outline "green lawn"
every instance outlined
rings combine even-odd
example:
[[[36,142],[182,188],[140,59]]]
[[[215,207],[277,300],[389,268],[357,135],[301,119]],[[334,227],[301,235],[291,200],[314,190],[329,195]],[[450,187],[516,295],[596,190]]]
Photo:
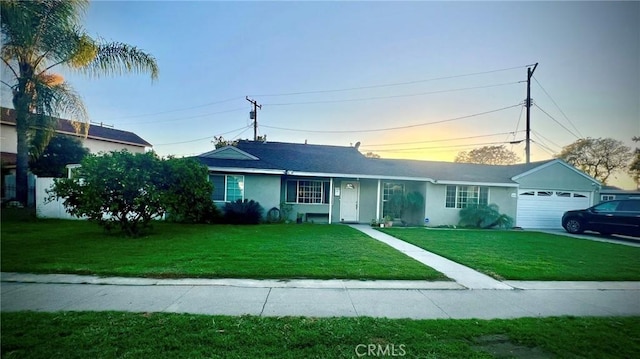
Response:
[[[185,314],[101,312],[65,312],[51,313],[18,312],[1,314],[2,358],[110,358],[114,357],[143,358],[352,358],[367,354],[368,346],[372,345],[375,353],[364,357],[391,357],[422,358],[488,358],[495,357],[552,358],[633,358],[640,352],[640,317],[590,318],[561,317],[555,318],[529,318],[509,320],[398,320],[366,318],[311,318],[291,317],[277,318],[244,316],[240,317],[193,315]],[[386,351],[387,355],[380,355],[379,350]]]
[[[155,223],[152,235],[134,239],[106,233],[95,224],[84,221],[44,220],[4,220],[1,229],[1,270],[9,272],[93,274],[105,276],[236,278],[271,278],[275,279],[300,278],[403,279],[428,280],[446,279],[443,275],[347,226],[339,225],[268,225],[246,226],[204,225],[183,225],[167,223]]]
[[[565,236],[534,232],[485,230],[458,230],[411,228],[390,228],[381,230],[386,233],[445,257],[500,279],[523,280],[569,280],[620,281],[627,280],[636,281],[640,280],[640,248],[572,238]]]

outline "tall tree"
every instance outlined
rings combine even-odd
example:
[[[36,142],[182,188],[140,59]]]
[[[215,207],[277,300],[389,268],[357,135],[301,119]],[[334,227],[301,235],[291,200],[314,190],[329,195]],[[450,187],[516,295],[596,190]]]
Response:
[[[71,164],[80,164],[84,157],[89,154],[89,150],[83,147],[81,142],[77,139],[73,137],[65,135],[55,135],[49,142],[42,155],[32,158],[30,165],[31,171],[36,175],[42,177],[55,177],[59,178],[66,177],[67,173],[66,165]]]
[[[465,151],[459,152],[454,161],[454,162],[465,163],[488,164],[489,165],[507,165],[514,164],[520,161],[517,155],[513,151],[509,150],[503,145],[499,146],[486,146],[474,149],[468,152]]]
[[[631,149],[620,141],[610,138],[587,138],[580,139],[569,145],[565,146],[562,150],[556,157],[570,164],[599,181],[605,184],[613,172],[627,168],[628,165],[633,155]]]
[[[16,178],[16,193],[18,202],[27,203],[27,177],[30,145],[43,150],[53,134],[57,117],[64,116],[78,120],[78,130],[87,130],[88,116],[81,99],[69,84],[59,75],[51,71],[59,66],[79,71],[90,76],[115,75],[127,73],[150,73],[152,80],[157,78],[158,68],[156,61],[152,56],[130,45],[92,39],[79,23],[89,3],[85,0],[40,0],[36,1],[4,0],[0,8],[2,41],[1,59],[9,78],[1,82],[11,89],[13,105],[16,113],[17,149]]]
[[[640,187],[640,148],[636,147],[634,151],[634,157],[629,167],[629,173],[633,178],[637,185],[639,189]],[[635,142],[640,142],[640,137],[634,137],[631,139]]]

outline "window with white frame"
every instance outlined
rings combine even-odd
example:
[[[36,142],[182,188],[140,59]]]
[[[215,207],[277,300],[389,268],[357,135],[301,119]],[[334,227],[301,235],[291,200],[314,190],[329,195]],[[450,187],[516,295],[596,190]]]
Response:
[[[614,195],[603,195],[605,194],[601,195],[601,201],[606,201],[613,200],[617,197]]]
[[[288,180],[286,186],[286,202],[289,203],[312,204],[329,204],[330,184],[328,181],[314,180]]]
[[[489,189],[488,187],[476,186],[459,186],[449,185],[446,187],[445,206],[447,208],[465,208],[476,205],[488,205]]]
[[[388,203],[392,196],[396,194],[404,195],[405,189],[404,184],[400,183],[389,182],[385,182],[383,185],[383,192],[382,196],[383,208],[383,216],[391,215]]]
[[[209,178],[213,184],[214,188],[212,195],[212,201],[218,201],[231,202],[240,199],[244,199],[244,175],[210,175]]]

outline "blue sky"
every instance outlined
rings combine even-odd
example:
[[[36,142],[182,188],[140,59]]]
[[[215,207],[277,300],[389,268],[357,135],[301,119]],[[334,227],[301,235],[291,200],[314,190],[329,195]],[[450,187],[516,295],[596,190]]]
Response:
[[[521,105],[526,96],[527,65],[539,62],[532,85],[532,140],[532,161],[546,160],[579,137],[612,137],[634,147],[631,137],[640,135],[640,2],[176,2],[126,2],[102,1],[92,3],[85,17],[85,27],[91,35],[138,46],[157,57],[161,77],[154,83],[144,76],[91,79],[67,73],[66,77],[83,97],[92,120],[134,132],[153,144],[159,155],[193,155],[211,150],[213,136],[222,134],[228,139],[253,137],[246,95],[264,105],[258,115],[259,131],[271,141],[347,145],[361,141],[361,150],[377,152],[381,157],[452,161],[459,151],[524,139],[525,115]],[[633,188],[629,177],[620,173],[612,184]],[[524,143],[508,146],[524,160]],[[382,132],[372,130],[406,127]]]

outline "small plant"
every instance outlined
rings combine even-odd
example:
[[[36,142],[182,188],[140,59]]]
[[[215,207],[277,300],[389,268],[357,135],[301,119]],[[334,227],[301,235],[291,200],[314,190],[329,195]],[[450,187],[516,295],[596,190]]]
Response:
[[[378,227],[379,225],[378,221],[376,219],[372,219],[370,223],[371,226],[374,227]]]
[[[303,218],[304,214],[302,213],[297,213],[296,222],[297,224],[301,224],[303,222]]]
[[[237,201],[225,203],[223,222],[230,224],[260,224],[264,210],[259,203],[253,200],[246,200],[238,199]]]

